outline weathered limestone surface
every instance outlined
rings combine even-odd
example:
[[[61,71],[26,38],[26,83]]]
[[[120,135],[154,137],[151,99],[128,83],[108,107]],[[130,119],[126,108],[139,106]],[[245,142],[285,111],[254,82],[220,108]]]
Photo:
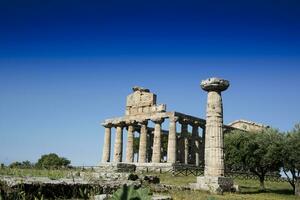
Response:
[[[127,135],[127,139],[126,154],[126,162],[131,163],[129,162],[133,162],[134,157],[133,152],[134,154],[133,149],[134,133],[134,129],[133,124],[130,124],[128,127]]]
[[[221,141],[223,131],[228,132],[235,129],[239,129],[243,125],[258,127],[259,124],[241,120],[228,126],[223,125],[223,121],[221,91],[226,90],[229,85],[228,81],[216,78],[212,78],[202,82],[202,88],[208,92],[207,117],[207,131],[205,131],[206,120],[189,115],[177,112],[167,112],[165,103],[160,105],[156,104],[156,94],[150,92],[150,90],[142,87],[133,87],[133,92],[127,96],[125,116],[108,119],[102,124],[105,128],[103,149],[102,156],[102,163],[111,162],[111,137],[112,131],[116,131],[115,136],[113,160],[116,163],[122,162],[123,132],[123,128],[127,128],[127,135],[126,156],[124,160],[127,163],[133,163],[135,156],[133,151],[134,131],[140,132],[139,143],[139,148],[137,158],[138,164],[147,163],[164,163],[165,155],[162,157],[162,148],[161,139],[163,134],[168,134],[167,161],[165,164],[172,164],[176,163],[185,164],[192,164],[198,166],[204,163],[204,151],[208,159],[206,162],[206,175],[221,176],[224,174],[223,141]],[[162,130],[162,124],[165,119],[169,119],[169,130]],[[176,123],[178,120],[181,125],[181,132],[176,133]],[[155,122],[154,127],[148,127],[147,124],[151,120]],[[199,127],[203,130],[202,139],[199,135],[198,131]],[[188,131],[188,126],[193,126],[192,135]],[[205,132],[208,136],[205,140]],[[208,145],[204,145],[206,139]]]
[[[246,131],[258,131],[258,132],[268,128],[270,127],[259,123],[253,122],[246,120],[237,120],[229,124],[229,126]]]
[[[195,184],[191,184],[191,188],[195,190],[199,189],[202,190],[206,190],[215,193],[221,194],[225,191],[232,191],[233,189],[233,181],[231,178],[225,177],[219,177],[207,176],[203,176],[201,177],[197,177],[197,183]]]
[[[198,141],[199,135],[198,129],[199,125],[196,121],[192,126],[192,130],[191,147],[192,147],[191,150],[191,160],[193,164],[194,162],[196,166],[199,166],[199,145]]]
[[[120,123],[118,125],[117,123],[116,131],[116,135],[114,149],[114,162],[121,162],[122,160],[123,141],[123,125],[124,124]]]
[[[181,142],[179,149],[180,155],[180,159],[181,163],[189,164],[188,163],[189,148],[188,137],[188,119],[185,118],[180,121],[181,125],[181,137],[180,144]]]
[[[141,88],[143,87],[140,87],[136,86],[132,88],[134,92],[127,97],[126,110],[125,114],[128,115],[138,115],[148,113],[163,112],[167,109],[165,104],[160,105],[156,105],[156,96],[153,92],[152,94],[149,89]]]
[[[146,163],[147,149],[147,125],[148,121],[145,120],[143,121],[138,122],[141,124],[140,136],[139,149],[139,155],[138,162],[141,163]]]
[[[155,163],[160,163],[161,159],[161,123],[165,120],[161,118],[155,118],[151,120],[155,123],[154,134],[153,151],[152,158],[152,162]]]
[[[110,162],[110,158],[111,144],[111,129],[112,125],[110,124],[103,124],[103,125],[105,128],[105,132],[104,145],[103,149],[102,162]]]
[[[233,186],[233,182],[230,178],[224,177],[224,158],[223,123],[223,108],[222,104],[221,91],[226,90],[229,86],[229,82],[225,80],[216,78],[211,78],[201,82],[202,89],[208,92],[206,112],[206,126],[205,149],[205,166],[204,177],[198,177],[197,183],[192,185],[195,189],[199,189],[208,190],[215,193],[221,193],[224,191],[229,191]]]
[[[168,163],[174,163],[176,162],[177,148],[177,144],[176,127],[176,122],[178,119],[178,117],[172,117],[171,119],[170,117],[169,127],[168,144],[167,155],[167,159]]]

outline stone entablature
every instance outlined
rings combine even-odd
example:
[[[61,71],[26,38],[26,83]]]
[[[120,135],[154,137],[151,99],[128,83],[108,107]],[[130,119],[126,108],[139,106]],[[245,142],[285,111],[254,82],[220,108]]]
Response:
[[[237,120],[229,124],[228,125],[228,126],[238,129],[240,129],[244,131],[258,131],[258,132],[268,128],[270,127],[259,123],[258,123],[245,120]]]

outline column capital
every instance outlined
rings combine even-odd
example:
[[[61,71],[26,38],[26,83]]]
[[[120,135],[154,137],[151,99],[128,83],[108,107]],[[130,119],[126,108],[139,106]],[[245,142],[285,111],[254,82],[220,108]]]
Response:
[[[113,124],[114,127],[124,127],[126,123],[123,121],[114,121]]]
[[[135,120],[126,120],[125,122],[126,126],[127,124],[128,126],[133,125],[133,126],[137,124],[137,121]]]
[[[200,127],[201,125],[202,124],[198,121],[196,120],[192,122],[191,125],[193,127]]]
[[[177,122],[179,119],[179,117],[177,116],[173,116],[169,117],[169,120],[173,122]]]
[[[224,91],[228,88],[230,84],[228,80],[218,78],[214,77],[203,80],[202,80],[200,85],[202,89],[208,92],[213,91],[219,92]]]
[[[113,125],[111,122],[105,122],[101,124],[102,126],[106,128],[110,128],[114,126]]]
[[[141,125],[147,125],[148,123],[148,119],[140,119],[142,120],[137,120],[137,122]]]
[[[179,123],[182,124],[186,125],[190,123],[190,120],[187,118],[181,118],[180,120],[179,118]]]
[[[154,117],[156,118],[151,118],[151,122],[152,121],[157,124],[160,124],[164,122],[164,118],[158,117]]]

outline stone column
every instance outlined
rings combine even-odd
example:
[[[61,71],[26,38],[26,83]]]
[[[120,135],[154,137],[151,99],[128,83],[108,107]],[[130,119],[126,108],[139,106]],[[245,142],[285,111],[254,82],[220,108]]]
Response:
[[[155,123],[154,134],[153,148],[152,161],[154,163],[160,163],[161,159],[161,123],[163,123],[164,119],[162,118],[156,118],[154,119],[150,119]]]
[[[200,166],[200,158],[201,160],[200,155],[201,145],[200,141],[200,137],[198,136],[195,141],[195,164],[196,166]]]
[[[114,162],[122,162],[122,158],[123,142],[123,128],[124,124],[121,122],[118,123],[114,125],[116,125],[115,146],[114,144]]]
[[[193,163],[197,166],[199,166],[199,145],[200,147],[199,140],[199,130],[198,132],[199,127],[199,123],[200,122],[196,121],[192,124],[192,146],[191,150],[192,148],[191,156],[192,154]]]
[[[178,119],[178,117],[170,117],[169,120],[169,128],[168,141],[167,158],[167,162],[170,163],[176,163],[177,145],[176,127],[176,122]]]
[[[149,130],[148,128],[147,135],[147,159],[146,157],[147,162],[151,162],[152,158],[152,154],[153,140],[154,130]]]
[[[142,120],[144,121],[139,121],[141,128],[140,133],[139,150],[139,155],[138,162],[141,163],[146,163],[147,149],[147,128],[148,120]]]
[[[105,124],[101,124],[105,127],[104,146],[103,145],[102,161],[103,163],[110,162],[111,145],[111,130],[112,124],[110,123],[103,123]]]
[[[229,82],[226,80],[215,78],[211,78],[201,82],[202,89],[208,92],[206,112],[206,125],[205,148],[205,164],[204,177],[197,177],[197,184],[195,184],[196,188],[207,190],[216,193],[221,193],[224,191],[230,191],[233,186],[233,180],[230,178],[224,176],[224,157],[223,122],[223,108],[222,103],[221,92],[225,90],[229,87]]]
[[[134,136],[134,122],[131,122],[131,121],[127,123],[128,125],[127,138],[126,155],[126,162],[131,163],[133,162],[134,156],[133,148]]]
[[[212,78],[202,82],[201,85],[202,89],[208,92],[206,112],[206,122],[205,155],[205,176],[224,176],[224,154],[223,149],[224,151],[223,130],[223,110],[221,92],[227,89],[229,85],[229,82],[224,80]]]
[[[181,135],[183,139],[181,140],[182,142],[182,144],[180,148],[181,148],[181,163],[188,164],[189,154],[189,149],[188,132],[188,120],[184,118],[180,121],[181,125]]]
[[[200,152],[200,159],[202,164],[204,164],[205,152],[205,138],[206,130],[205,126],[200,128],[202,128],[202,135],[199,152]]]

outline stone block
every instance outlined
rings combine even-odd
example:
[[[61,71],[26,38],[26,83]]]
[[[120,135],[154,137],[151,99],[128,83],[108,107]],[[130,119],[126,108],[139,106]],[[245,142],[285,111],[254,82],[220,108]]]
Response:
[[[94,196],[94,200],[108,200],[110,196],[106,194],[102,194],[100,195],[96,195]]]
[[[159,177],[155,176],[145,176],[144,178],[144,182],[145,181],[151,184],[156,184],[160,183],[160,181]]]
[[[232,179],[228,177],[216,177],[204,176],[200,176],[202,177],[197,177],[197,183],[195,183],[191,184],[191,189],[198,190],[203,190],[211,192],[211,193],[222,194],[222,193],[228,191],[226,192],[234,191],[233,179]]]
[[[118,163],[116,167],[118,169],[115,171],[120,172],[126,172],[130,173],[131,172],[135,172],[136,168],[136,165],[132,164],[124,163]]]
[[[172,197],[171,196],[159,195],[153,195],[152,200],[172,200]]]

